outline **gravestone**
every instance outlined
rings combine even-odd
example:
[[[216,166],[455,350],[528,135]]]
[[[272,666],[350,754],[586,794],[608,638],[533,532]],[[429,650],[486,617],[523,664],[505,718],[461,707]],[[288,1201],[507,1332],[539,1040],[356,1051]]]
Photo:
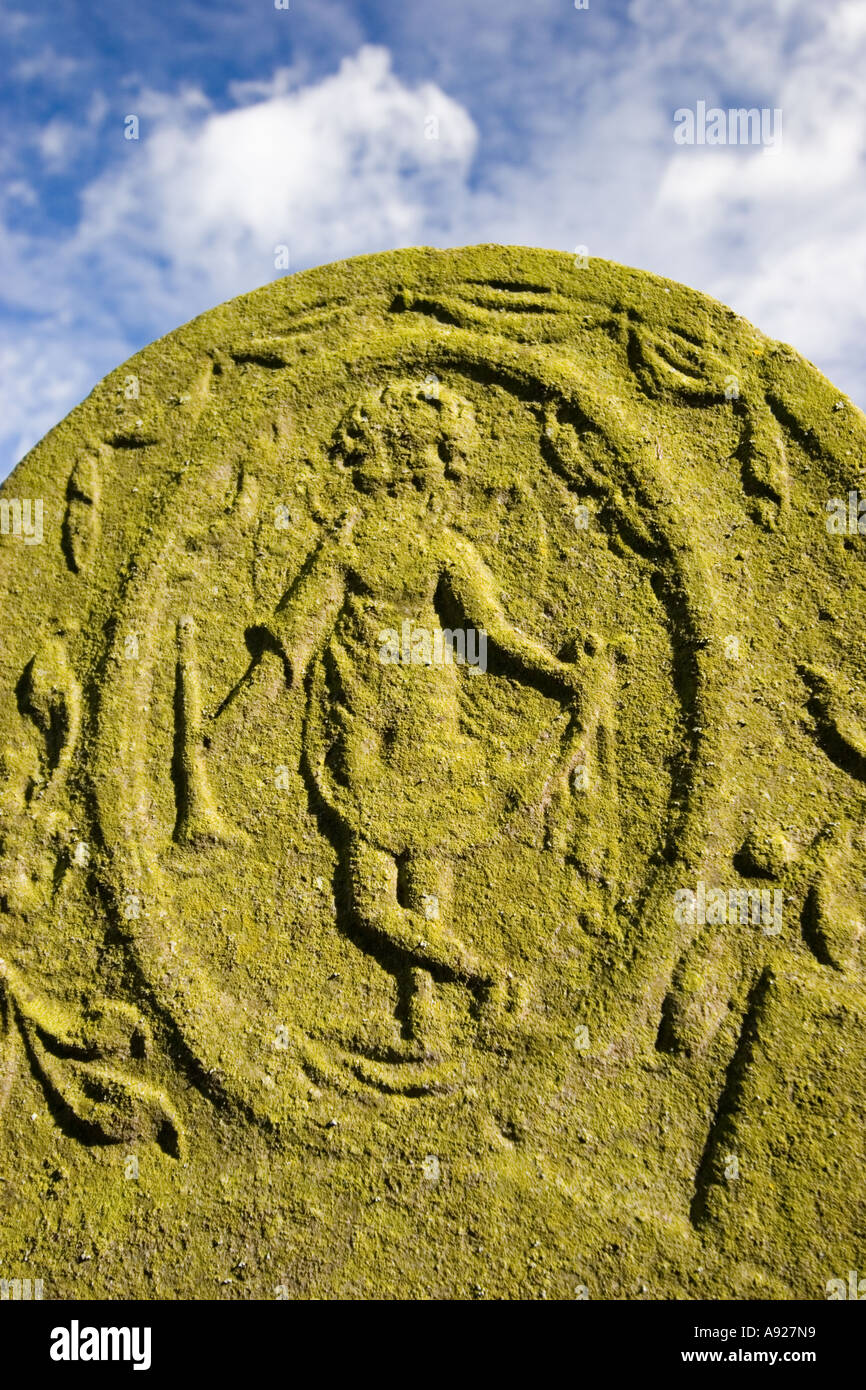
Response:
[[[866,667],[860,638],[866,595],[860,510],[866,419],[801,357],[709,298],[647,274],[547,251],[482,247],[385,253],[286,278],[205,314],[120,366],[28,455],[2,488],[0,698],[0,1275],[43,1280],[46,1297],[243,1298],[825,1298],[828,1282],[865,1267],[863,1175]]]

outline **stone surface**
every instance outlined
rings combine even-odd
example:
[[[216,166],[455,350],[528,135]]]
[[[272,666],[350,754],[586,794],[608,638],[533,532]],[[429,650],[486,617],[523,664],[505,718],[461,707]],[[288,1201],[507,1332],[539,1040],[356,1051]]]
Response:
[[[300,274],[215,309],[120,366],[23,461],[2,489],[10,524],[0,539],[3,639],[0,657],[0,1275],[44,1279],[45,1297],[824,1298],[828,1281],[864,1267],[864,980],[866,704],[864,539],[847,495],[862,485],[866,419],[803,359],[716,303],[678,285],[603,262],[516,248],[391,252]],[[830,499],[845,499],[843,533],[834,533]]]

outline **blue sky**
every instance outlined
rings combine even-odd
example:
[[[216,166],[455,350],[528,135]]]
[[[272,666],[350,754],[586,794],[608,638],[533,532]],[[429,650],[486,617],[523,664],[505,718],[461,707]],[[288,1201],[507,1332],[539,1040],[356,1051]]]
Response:
[[[278,11],[273,0],[158,0],[141,6],[109,0],[8,0],[0,19],[4,74],[0,106],[0,477],[108,371],[146,343],[215,304],[275,278],[275,246],[288,245],[292,271],[350,255],[420,243],[444,246],[498,241],[588,252],[676,278],[717,297],[808,356],[860,405],[866,404],[866,82],[866,2],[857,0],[592,0],[579,11],[571,0],[393,0],[388,4],[298,0]],[[703,100],[711,106],[781,109],[783,138],[768,147],[681,146],[673,140],[675,111]],[[123,139],[128,115],[139,116],[139,140]]]

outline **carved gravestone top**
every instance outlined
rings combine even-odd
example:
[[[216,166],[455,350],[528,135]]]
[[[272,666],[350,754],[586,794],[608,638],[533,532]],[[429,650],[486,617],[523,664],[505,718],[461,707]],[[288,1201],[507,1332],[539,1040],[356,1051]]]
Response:
[[[107,1255],[90,1288],[131,1296],[222,1296],[208,1220],[223,1224],[251,1294],[539,1297],[818,1297],[861,1258],[865,881],[866,671],[859,638],[866,601],[859,502],[866,419],[805,361],[716,302],[646,274],[544,251],[483,247],[387,253],[284,279],[204,315],[119,367],[22,462],[2,489],[0,705],[0,1165],[20,1194],[3,1259],[34,1238],[25,1210],[52,1164],[69,1175],[56,1218],[104,1230],[106,1183],[127,1250],[141,1249],[134,1184],[166,1213],[160,1276]],[[71,1284],[70,1262],[44,1231],[38,1249],[54,1297]]]

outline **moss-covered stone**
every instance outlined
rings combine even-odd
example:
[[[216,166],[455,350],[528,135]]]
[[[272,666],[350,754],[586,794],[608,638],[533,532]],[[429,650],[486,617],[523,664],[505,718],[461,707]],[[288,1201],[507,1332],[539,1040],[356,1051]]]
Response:
[[[46,1297],[824,1298],[828,1282],[865,1265],[863,1164],[866,663],[860,638],[866,595],[859,528],[827,527],[828,503],[862,487],[865,418],[798,355],[705,296],[634,270],[521,248],[389,252],[290,277],[203,315],[117,369],[21,463],[2,489],[0,703],[0,1275],[44,1279]],[[44,536],[16,534],[16,504],[40,500]]]

